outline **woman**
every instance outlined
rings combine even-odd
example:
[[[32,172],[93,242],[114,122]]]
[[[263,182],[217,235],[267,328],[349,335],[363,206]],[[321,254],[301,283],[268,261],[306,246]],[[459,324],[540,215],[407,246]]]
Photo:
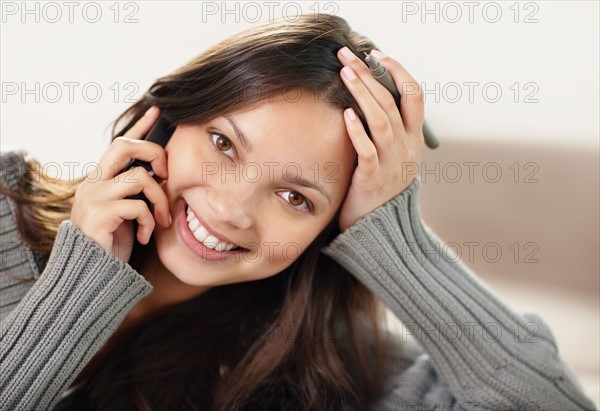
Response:
[[[538,316],[514,314],[462,264],[441,254],[439,240],[422,221],[418,210],[419,179],[404,172],[407,165],[420,162],[424,109],[419,93],[409,97],[398,110],[388,92],[376,82],[361,59],[376,46],[336,16],[322,15],[254,27],[219,43],[171,75],[159,79],[141,99],[116,120],[112,143],[88,177],[74,182],[49,182],[22,153],[3,154],[2,237],[4,241],[1,292],[3,296],[0,399],[1,409],[281,410],[428,409],[594,409],[559,356],[552,333]],[[161,115],[177,128],[165,148],[143,139]],[[396,314],[419,344],[409,344],[405,337],[384,332],[382,302]],[[395,59],[378,55],[397,83],[417,83]],[[155,176],[140,168],[122,171],[132,158],[150,162]],[[147,197],[149,206],[130,197],[141,192]]]

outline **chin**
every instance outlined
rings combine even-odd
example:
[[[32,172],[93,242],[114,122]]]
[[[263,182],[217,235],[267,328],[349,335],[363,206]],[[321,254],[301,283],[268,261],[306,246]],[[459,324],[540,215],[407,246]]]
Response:
[[[208,287],[260,280],[276,275],[291,265],[291,261],[286,261],[279,267],[272,263],[266,265],[256,260],[254,255],[250,257],[238,256],[232,256],[216,261],[208,261],[195,254],[179,239],[174,224],[170,227],[166,228],[157,225],[153,234],[157,255],[163,266],[181,283],[195,287]]]

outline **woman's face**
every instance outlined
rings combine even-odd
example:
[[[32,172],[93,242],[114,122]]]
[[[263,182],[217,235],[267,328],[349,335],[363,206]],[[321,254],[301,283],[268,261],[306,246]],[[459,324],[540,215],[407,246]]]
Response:
[[[168,160],[168,179],[160,183],[168,198],[173,224],[166,229],[157,224],[154,232],[157,254],[163,266],[183,283],[192,286],[211,286],[262,279],[277,274],[293,263],[332,219],[342,203],[351,180],[356,153],[348,136],[341,110],[316,99],[310,91],[298,91],[300,97],[296,101],[280,98],[260,103],[198,125],[179,125],[165,148]],[[220,252],[207,249],[192,233],[193,228],[200,239],[206,236],[200,225],[217,236],[219,242],[226,239],[245,248],[241,251]],[[198,220],[190,227],[187,216],[187,206],[191,207]],[[209,246],[215,243],[210,237],[203,242]],[[294,181],[299,176],[306,182]]]

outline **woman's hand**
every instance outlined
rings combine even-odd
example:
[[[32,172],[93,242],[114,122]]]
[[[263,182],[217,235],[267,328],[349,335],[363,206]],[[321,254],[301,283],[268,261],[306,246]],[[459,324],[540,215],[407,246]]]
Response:
[[[424,141],[422,129],[424,121],[424,106],[421,89],[417,82],[404,68],[400,63],[376,51],[372,53],[392,76],[401,95],[404,86],[410,84],[414,93],[403,95],[399,111],[390,92],[373,77],[367,65],[344,46],[337,54],[344,67],[341,72],[342,79],[354,97],[365,116],[373,139],[369,139],[364,127],[351,108],[345,110],[344,114],[347,130],[358,156],[358,164],[354,172],[349,190],[342,206],[339,223],[341,231],[345,230],[365,215],[405,190],[415,178],[415,170],[420,162]],[[349,75],[345,72],[350,68]]]
[[[170,225],[170,217],[168,199],[157,181],[142,167],[136,167],[126,172],[120,173],[133,158],[149,162],[156,175],[167,179],[167,159],[163,148],[158,144],[142,140],[159,116],[159,108],[153,107],[123,136],[115,139],[101,158],[97,166],[79,186],[76,190],[70,215],[70,221],[105,249],[123,261],[128,262],[133,248],[133,219],[139,222],[137,237],[140,243],[147,244],[155,227],[155,221],[146,203],[140,199],[124,199],[128,196],[142,192],[153,205],[156,218],[165,228]]]

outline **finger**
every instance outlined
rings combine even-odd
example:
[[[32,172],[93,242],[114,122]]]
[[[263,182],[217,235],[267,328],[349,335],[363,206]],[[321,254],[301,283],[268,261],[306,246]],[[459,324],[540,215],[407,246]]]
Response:
[[[346,47],[338,50],[338,56],[343,64],[352,68],[353,71],[364,84],[380,107],[385,111],[393,128],[404,131],[400,112],[392,95],[385,87],[374,78],[371,71],[366,64]]]
[[[397,61],[388,56],[382,54],[378,59],[380,62],[392,76],[396,85],[402,85],[398,88],[401,95],[400,112],[406,129],[417,135],[421,135],[424,119],[424,103],[422,93],[422,89],[419,84],[401,64]]]
[[[107,205],[105,213],[109,213],[123,220],[136,220],[138,224],[137,238],[140,243],[144,244],[148,243],[156,224],[154,219],[147,206],[143,200],[132,200],[130,199],[126,200],[112,201],[109,206]]]
[[[169,226],[169,220],[170,210],[167,196],[159,184],[154,179],[144,167],[136,167],[119,175],[116,182],[112,180],[102,182],[96,191],[94,196],[96,201],[112,201],[120,199],[143,192],[145,196],[153,206],[156,219],[165,227]]]
[[[146,112],[127,132],[125,132],[124,136],[134,139],[143,139],[150,130],[158,118],[160,113],[160,109],[156,106],[151,106]]]
[[[344,118],[349,136],[356,151],[358,156],[358,167],[361,167],[363,171],[370,172],[375,171],[379,165],[379,159],[378,152],[374,144],[369,137],[361,122],[359,120],[352,108],[349,108],[344,111]]]
[[[96,173],[93,178],[99,180],[105,180],[112,179],[122,171],[134,158],[140,160],[145,161],[150,163],[152,168],[156,174],[165,179],[168,177],[167,161],[166,154],[163,147],[156,143],[143,140],[138,140],[129,138],[124,136],[115,138],[100,160],[96,169]]]
[[[379,154],[383,159],[386,155],[386,150],[393,146],[394,138],[394,133],[389,118],[381,106],[379,105],[365,85],[356,75],[349,66],[345,66],[341,72],[341,76],[344,82],[354,97],[365,116],[370,130],[372,139]]]

